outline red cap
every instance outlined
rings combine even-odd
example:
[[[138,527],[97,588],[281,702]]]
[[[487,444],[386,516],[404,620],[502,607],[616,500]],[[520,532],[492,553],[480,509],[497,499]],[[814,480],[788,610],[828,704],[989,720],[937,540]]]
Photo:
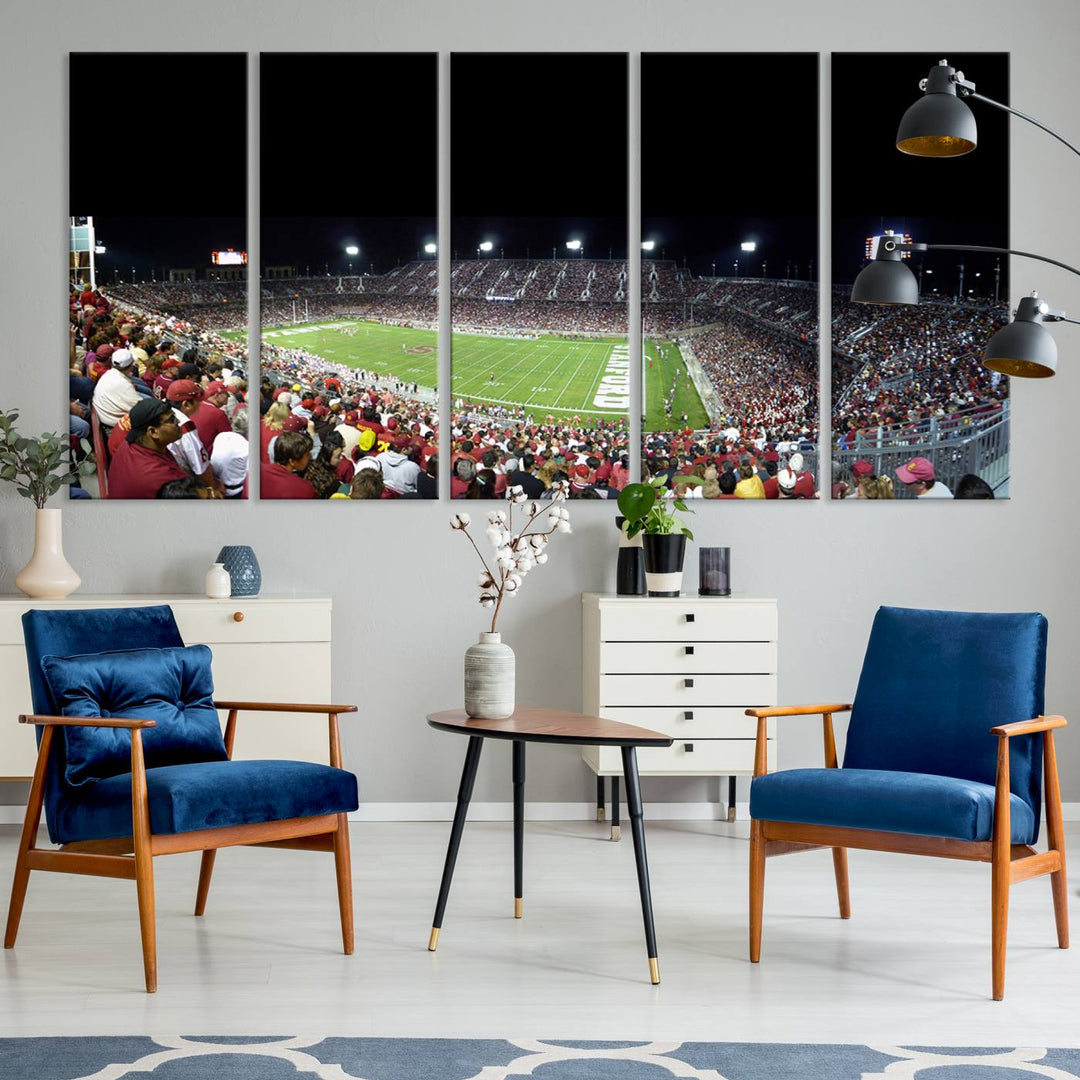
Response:
[[[291,413],[284,421],[282,427],[283,432],[307,431],[307,422],[301,417]]]
[[[181,360],[171,357],[163,362],[161,366],[162,371],[171,368],[177,368],[181,366]]]
[[[207,399],[218,393],[227,393],[228,389],[222,381],[215,380],[210,382],[206,388],[204,395]]]
[[[915,457],[905,466],[901,466],[896,469],[896,474],[900,481],[905,484],[918,482],[931,483],[935,482],[935,473],[933,464],[927,459],[922,457]]]
[[[866,460],[857,460],[852,464],[851,469],[852,474],[855,479],[872,476],[874,475],[874,470],[872,465]]]
[[[166,395],[169,401],[178,402],[199,400],[202,396],[202,391],[193,380],[174,380],[170,385]]]

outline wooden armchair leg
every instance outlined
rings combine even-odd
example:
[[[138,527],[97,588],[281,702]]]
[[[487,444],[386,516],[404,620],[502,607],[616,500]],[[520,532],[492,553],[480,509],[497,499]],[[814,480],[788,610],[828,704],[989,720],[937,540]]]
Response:
[[[146,988],[147,993],[157,992],[157,978],[154,879],[149,810],[141,732],[132,729],[132,792],[134,855],[138,906]]]
[[[1004,1000],[1006,949],[1009,897],[1011,878],[1011,831],[1008,738],[998,738],[997,775],[995,790],[995,807],[992,837],[991,875],[992,879],[992,995],[994,1000]]]
[[[843,920],[850,918],[850,902],[848,872],[847,848],[833,848],[832,852],[840,916]]]
[[[1060,869],[1050,874],[1058,944],[1061,949],[1069,948],[1066,864],[1063,816],[1053,730],[1044,733],[1044,770],[1048,844],[1050,849],[1058,851],[1060,859]]]
[[[347,814],[341,813],[338,817],[338,826],[334,834],[334,855],[343,945],[343,951],[347,956],[354,953],[354,927],[351,858]]]
[[[194,915],[198,917],[204,914],[206,904],[217,852],[217,849],[209,849],[202,852]]]
[[[32,782],[19,846],[16,859],[3,948],[10,949],[14,947],[20,923],[30,872],[27,862],[27,853],[36,846],[36,837],[40,823],[43,806],[45,774],[53,736],[53,727],[46,727],[43,732]]]
[[[762,928],[765,863],[766,856],[762,822],[755,820],[751,822],[750,841],[749,901],[750,913],[749,941],[750,959],[752,963],[757,963],[760,959]]]

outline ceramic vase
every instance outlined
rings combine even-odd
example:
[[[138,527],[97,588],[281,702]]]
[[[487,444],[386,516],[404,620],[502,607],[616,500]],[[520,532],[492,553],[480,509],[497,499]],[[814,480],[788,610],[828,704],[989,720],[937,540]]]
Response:
[[[58,599],[66,597],[76,590],[81,583],[81,579],[64,557],[62,546],[62,511],[58,509],[37,509],[35,519],[35,544],[32,558],[15,579],[16,587],[30,597],[41,599]]]
[[[261,570],[253,549],[246,545],[223,546],[216,559],[223,565],[231,578],[231,596],[257,596],[261,588]]]
[[[205,593],[208,598],[217,599],[228,598],[231,594],[231,581],[227,571],[221,562],[215,562],[206,573],[205,582]]]
[[[625,518],[621,516],[616,516],[616,525],[620,532],[616,576],[616,595],[645,595],[646,589],[642,536],[640,532],[632,539],[628,537],[623,525]]]
[[[681,591],[686,542],[685,534],[645,534],[644,545],[645,575],[649,596],[678,597]]]
[[[467,648],[464,661],[464,689],[465,711],[471,718],[500,719],[513,715],[515,704],[515,656],[512,649],[501,642],[501,635],[497,632],[481,632],[477,643]]]

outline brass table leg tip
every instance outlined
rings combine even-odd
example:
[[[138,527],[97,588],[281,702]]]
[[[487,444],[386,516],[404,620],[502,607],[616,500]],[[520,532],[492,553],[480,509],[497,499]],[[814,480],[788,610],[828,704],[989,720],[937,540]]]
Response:
[[[433,952],[436,951],[440,932],[440,928],[432,928],[429,938],[428,950]]]
[[[519,919],[523,917],[523,898],[516,897],[514,901],[514,915],[515,919]]]
[[[733,806],[728,807],[727,820],[730,824],[736,821],[736,808]]]
[[[597,808],[596,815],[596,821],[602,823],[605,821],[606,813],[604,808]]]
[[[658,985],[660,982],[658,963],[658,959],[654,957],[649,957],[649,963],[650,977],[652,985]]]
[[[619,841],[621,834],[621,826],[612,826],[610,832],[610,841]]]

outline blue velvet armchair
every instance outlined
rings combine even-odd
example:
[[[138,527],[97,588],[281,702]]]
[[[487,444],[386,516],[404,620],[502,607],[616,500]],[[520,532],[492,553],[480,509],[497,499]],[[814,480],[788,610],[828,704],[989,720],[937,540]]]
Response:
[[[750,805],[750,961],[760,960],[765,864],[766,857],[823,847],[831,847],[841,918],[850,917],[846,848],[850,847],[989,862],[991,866],[992,918],[992,988],[995,1001],[1004,997],[1007,920],[1010,884],[1050,874],[1059,948],[1068,948],[1066,868],[1061,802],[1053,735],[1067,720],[1043,715],[1047,622],[1041,614],[982,614],[882,607],[874,620],[854,703],[748,709],[758,720],[757,750]],[[766,727],[769,716],[822,715],[826,768],[786,770],[766,775]],[[851,710],[843,768],[838,768],[831,716]],[[1047,815],[1048,850],[1037,853],[1043,780]]]
[[[238,845],[257,845],[333,852],[344,953],[353,953],[353,916],[347,814],[358,807],[356,776],[342,769],[338,715],[356,711],[356,706],[214,701],[209,649],[204,646],[185,647],[169,606],[107,609],[29,611],[22,617],[35,715],[19,717],[20,722],[36,725],[39,751],[15,868],[4,946],[14,947],[31,870],[52,871],[135,880],[147,993],[157,990],[153,868],[154,856],[189,851],[203,852],[194,914],[204,913],[217,848]],[[321,714],[329,720],[329,766],[305,762],[231,760],[238,715],[247,710]],[[37,834],[43,807],[54,851],[37,847]],[[217,710],[228,711],[223,734]]]

